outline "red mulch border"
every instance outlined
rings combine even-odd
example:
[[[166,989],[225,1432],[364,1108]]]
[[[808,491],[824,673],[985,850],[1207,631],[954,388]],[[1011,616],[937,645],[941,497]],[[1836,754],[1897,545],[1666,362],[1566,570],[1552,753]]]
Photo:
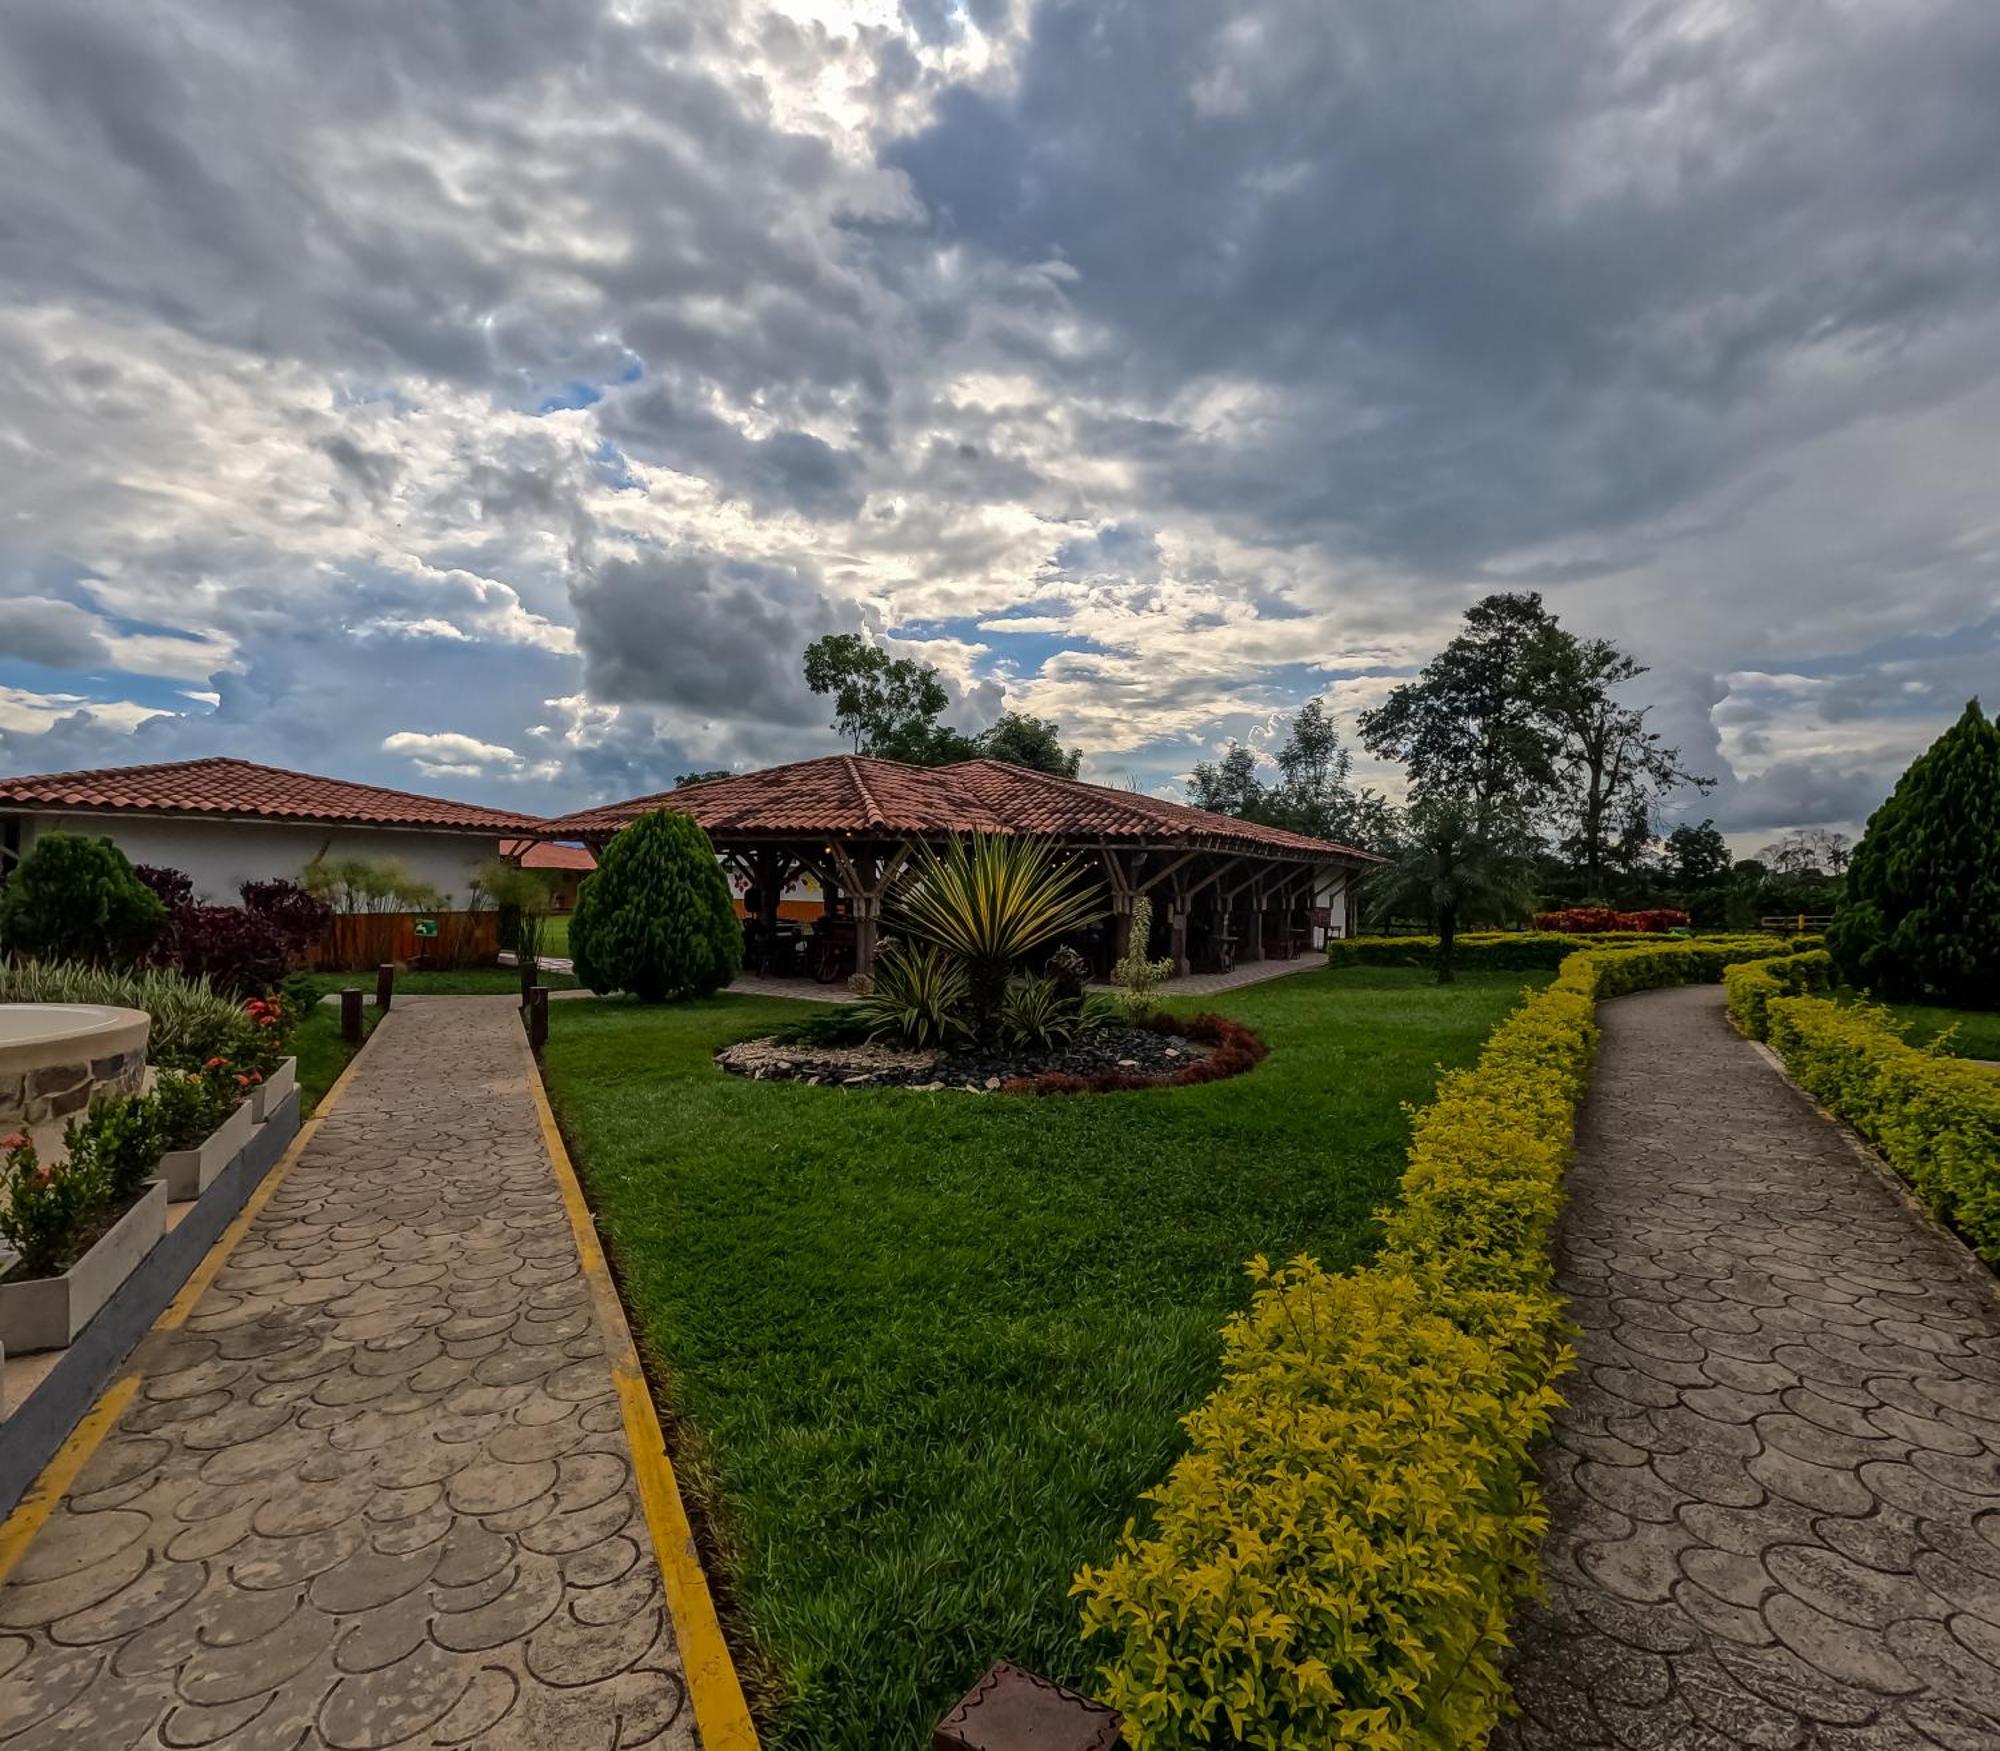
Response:
[[[1159,1013],[1133,1024],[1163,1035],[1188,1039],[1214,1048],[1210,1053],[1164,1076],[1150,1076],[1115,1070],[1085,1076],[1053,1071],[1030,1077],[1013,1078],[1002,1084],[1001,1093],[1047,1096],[1134,1091],[1195,1085],[1221,1080],[1248,1072],[1268,1054],[1268,1044],[1250,1028],[1228,1017],[1206,1012],[1185,1017]]]

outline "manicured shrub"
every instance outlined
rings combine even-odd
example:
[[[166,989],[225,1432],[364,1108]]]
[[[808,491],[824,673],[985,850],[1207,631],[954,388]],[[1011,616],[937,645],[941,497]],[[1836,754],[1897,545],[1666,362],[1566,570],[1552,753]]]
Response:
[[[0,891],[0,944],[16,956],[117,968],[130,966],[146,952],[165,924],[168,912],[158,897],[139,879],[125,855],[109,839],[51,831],[39,837]]]
[[[18,1255],[16,1271],[26,1277],[48,1276],[65,1270],[81,1252],[91,1224],[108,1201],[103,1173],[91,1158],[45,1163],[30,1140],[18,1132],[0,1140],[0,1181],[5,1191],[4,1207],[0,1207],[0,1236]]]
[[[1723,975],[1728,1011],[1733,1021],[1746,1036],[1761,1041],[1768,1037],[1768,1003],[1774,997],[1825,991],[1833,985],[1834,967],[1831,955],[1821,949],[1800,954],[1746,962],[1729,967]]]
[[[578,978],[597,993],[628,991],[645,1003],[708,995],[733,980],[741,967],[742,935],[730,888],[706,834],[689,815],[659,809],[642,816],[611,839],[596,870],[584,880],[570,927],[570,948]]]
[[[1461,967],[1497,971],[1556,970],[1573,952],[1655,944],[1661,939],[1654,933],[1633,933],[1605,936],[1576,936],[1537,931],[1473,933],[1456,938],[1456,957]],[[1360,937],[1331,940],[1327,946],[1329,966],[1398,966],[1427,967],[1433,964],[1438,946],[1435,936]],[[1703,945],[1733,949],[1742,946],[1767,955],[1786,947],[1788,939],[1755,933],[1747,936],[1722,935],[1692,939]],[[1789,938],[1791,947],[1818,946],[1818,938]]]
[[[1370,1267],[1333,1277],[1305,1258],[1262,1279],[1249,1308],[1225,1333],[1223,1384],[1185,1422],[1191,1449],[1153,1492],[1148,1524],[1129,1526],[1111,1563],[1079,1574],[1085,1634],[1107,1652],[1102,1687],[1135,1751],[1297,1751],[1333,1744],[1416,1751],[1483,1745],[1508,1696],[1501,1665],[1513,1609],[1536,1588],[1536,1549],[1546,1518],[1529,1457],[1559,1401],[1551,1383],[1569,1364],[1548,1246],[1596,1037],[1593,1006],[1603,995],[1703,979],[1772,945],[1656,942],[1569,955],[1552,985],[1531,995],[1493,1033],[1475,1067],[1446,1076],[1415,1124],[1401,1202],[1385,1219],[1384,1248]]]
[[[1828,934],[1828,946],[1848,982],[1885,998],[1926,998],[1950,1004],[1990,1007],[2000,1004],[2000,723],[1987,719],[1974,699],[1954,726],[1911,765],[1869,821],[1851,862]]]
[[[1987,1066],[1910,1047],[1883,1012],[1806,995],[1767,998],[1768,1038],[1795,1082],[1813,1098],[1868,1139],[1940,1219],[1957,1229],[1988,1265],[2000,1269],[2000,1076]]]
[[[177,908],[171,917],[171,962],[186,977],[206,979],[216,990],[238,998],[274,989],[292,968],[299,953],[292,939],[274,918],[246,908],[193,905]]]

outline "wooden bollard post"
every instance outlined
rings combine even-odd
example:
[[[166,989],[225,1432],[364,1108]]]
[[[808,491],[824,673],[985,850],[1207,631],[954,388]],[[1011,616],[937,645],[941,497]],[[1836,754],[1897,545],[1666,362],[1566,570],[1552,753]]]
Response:
[[[392,962],[379,965],[377,978],[375,1003],[379,1010],[386,1011],[390,1009],[393,997],[396,969]]]
[[[348,987],[341,991],[341,1036],[348,1045],[358,1047],[365,1038],[363,1009],[364,991],[358,987]]]
[[[531,1049],[538,1058],[545,1047],[548,1031],[548,988],[538,985],[529,992],[525,1015],[526,1028]]]

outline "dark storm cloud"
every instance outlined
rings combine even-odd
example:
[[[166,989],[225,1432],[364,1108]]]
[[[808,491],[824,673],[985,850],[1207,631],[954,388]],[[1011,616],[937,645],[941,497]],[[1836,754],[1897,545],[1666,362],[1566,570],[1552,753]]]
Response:
[[[95,617],[73,604],[40,596],[9,599],[0,598],[0,657],[65,670],[90,670],[107,666],[111,655]]]
[[[2000,275],[2000,15],[1980,0],[1913,8],[1710,7],[1705,36],[1694,9],[1562,0],[1467,0],[1444,20],[1420,7],[1328,7],[1309,0],[1217,7],[1200,0],[1046,0],[1012,88],[946,92],[929,127],[889,149],[931,214],[932,235],[1021,264],[1057,257],[1077,273],[1065,295],[1106,337],[1083,367],[1095,382],[1163,399],[1208,374],[1239,375],[1274,392],[1266,417],[1219,440],[1169,423],[1098,426],[1099,442],[1143,462],[1163,498],[1283,534],[1348,537],[1419,566],[1463,566],[1504,547],[1659,512],[1737,464],[1769,420],[1752,401],[1807,348],[1887,364],[1906,341],[1991,303]],[[1792,418],[1841,418],[1828,406]]]
[[[838,619],[813,580],[791,571],[708,553],[668,553],[598,561],[574,593],[586,679],[593,698],[610,703],[671,706],[681,711],[734,721],[799,725],[820,720],[825,706],[805,691],[799,655],[811,638],[838,628]]]

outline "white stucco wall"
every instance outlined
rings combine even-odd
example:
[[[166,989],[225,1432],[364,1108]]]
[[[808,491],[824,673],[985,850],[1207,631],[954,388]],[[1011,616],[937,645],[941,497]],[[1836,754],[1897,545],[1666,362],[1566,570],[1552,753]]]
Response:
[[[246,880],[297,879],[306,864],[318,855],[394,861],[415,878],[462,902],[478,865],[497,857],[501,835],[443,831],[327,827],[248,821],[147,818],[128,814],[37,814],[24,819],[21,848],[24,854],[41,832],[66,831],[111,838],[133,863],[172,867],[190,876],[199,899],[216,904],[236,904],[240,884]]]

